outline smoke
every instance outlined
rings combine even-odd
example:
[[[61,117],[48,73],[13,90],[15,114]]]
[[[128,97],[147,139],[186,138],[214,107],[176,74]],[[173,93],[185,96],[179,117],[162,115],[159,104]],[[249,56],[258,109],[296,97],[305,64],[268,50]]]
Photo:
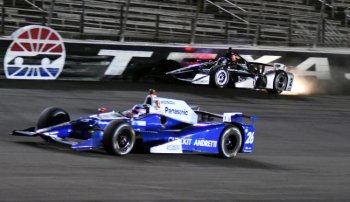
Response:
[[[292,89],[291,91],[284,91],[283,94],[286,95],[305,95],[322,94],[326,93],[326,89],[324,88],[322,83],[314,77],[296,76],[294,78]]]

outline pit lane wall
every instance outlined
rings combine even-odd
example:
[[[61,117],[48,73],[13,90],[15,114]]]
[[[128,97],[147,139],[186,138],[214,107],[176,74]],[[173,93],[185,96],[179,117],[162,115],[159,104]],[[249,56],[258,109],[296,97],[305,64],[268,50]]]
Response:
[[[13,38],[4,39],[0,39],[0,79],[23,79],[38,80],[42,79],[51,80],[99,80],[129,78],[138,78],[151,79],[151,77],[161,77],[165,72],[198,62],[198,60],[205,61],[224,56],[228,46],[211,46],[163,44],[123,43],[99,41],[92,42],[86,41],[76,41],[62,40],[62,46],[57,48],[58,41],[55,47],[45,51],[37,52],[41,47],[45,46],[44,42],[32,43],[26,43]],[[232,46],[234,50],[243,56],[246,60],[265,63],[285,63],[296,76],[308,77],[312,77],[327,83],[339,86],[349,85],[350,81],[350,50],[330,49],[299,49],[276,47],[265,48],[259,47],[238,47]]]

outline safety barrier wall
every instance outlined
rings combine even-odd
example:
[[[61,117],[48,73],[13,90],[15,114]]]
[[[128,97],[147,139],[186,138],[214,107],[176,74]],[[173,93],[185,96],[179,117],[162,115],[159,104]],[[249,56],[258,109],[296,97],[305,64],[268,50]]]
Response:
[[[149,78],[153,76],[161,76],[166,72],[184,66],[198,62],[198,60],[205,61],[217,58],[225,55],[226,47],[219,48],[207,47],[194,47],[183,45],[177,45],[167,44],[163,45],[131,44],[116,44],[103,42],[69,41],[64,41],[64,48],[57,52],[61,55],[55,56],[55,52],[50,52],[37,56],[32,46],[33,51],[23,51],[11,52],[17,54],[6,60],[10,47],[13,47],[13,41],[9,39],[2,39],[0,42],[0,79],[6,79],[10,78],[19,79],[57,79],[96,80],[130,78]],[[246,48],[232,47],[247,60],[265,63],[281,63],[285,64],[298,76],[311,76],[319,80],[346,84],[350,84],[350,51],[331,50],[293,49],[285,50],[279,47],[274,50],[272,48],[266,49],[258,47],[248,47]],[[9,68],[18,65],[23,69],[26,65],[29,67],[37,67],[44,66],[49,68],[57,60],[62,59],[63,52],[65,52],[64,65],[60,71],[56,71],[57,78],[41,76],[39,70],[35,71],[28,68],[19,74],[19,67],[9,72]],[[22,57],[22,59],[16,61],[17,57]],[[48,60],[44,60],[46,56]]]

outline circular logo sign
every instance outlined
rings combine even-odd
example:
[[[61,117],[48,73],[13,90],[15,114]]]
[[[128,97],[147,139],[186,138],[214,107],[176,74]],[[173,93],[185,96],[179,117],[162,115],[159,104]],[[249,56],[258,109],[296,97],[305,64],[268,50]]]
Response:
[[[31,25],[19,29],[12,34],[13,41],[7,50],[4,60],[4,68],[7,79],[19,79],[42,80],[54,80],[59,76],[64,66],[66,55],[63,40],[57,32],[51,28],[37,25]]]

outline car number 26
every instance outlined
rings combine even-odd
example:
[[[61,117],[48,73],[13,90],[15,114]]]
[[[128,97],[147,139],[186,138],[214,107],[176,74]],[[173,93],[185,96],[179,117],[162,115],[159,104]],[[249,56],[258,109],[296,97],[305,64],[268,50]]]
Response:
[[[247,138],[245,142],[245,144],[252,144],[254,141],[254,136],[255,132],[248,132],[247,134]]]

